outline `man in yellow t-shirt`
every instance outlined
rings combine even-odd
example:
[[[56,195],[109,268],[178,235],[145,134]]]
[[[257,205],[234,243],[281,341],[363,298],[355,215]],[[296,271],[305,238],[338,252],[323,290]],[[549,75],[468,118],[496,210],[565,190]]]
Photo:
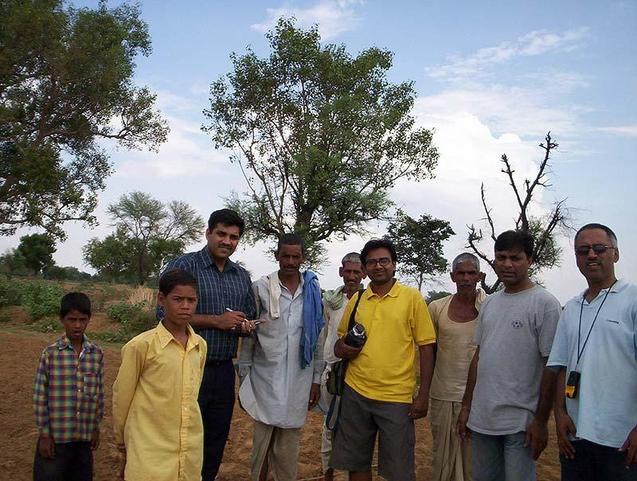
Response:
[[[338,357],[349,360],[345,381],[346,385],[342,398],[338,429],[333,440],[333,451],[330,463],[331,468],[349,471],[350,481],[371,481],[371,465],[373,449],[377,433],[379,437],[378,474],[390,481],[415,481],[414,456],[414,419],[427,416],[429,391],[433,371],[435,332],[427,307],[418,290],[400,284],[394,277],[397,259],[394,245],[384,238],[367,242],[361,253],[361,262],[371,283],[363,293],[355,315],[356,322],[364,326],[368,340],[361,349],[348,346],[344,341],[350,315],[358,296],[353,296],[345,310],[338,330],[339,338],[334,351]],[[415,368],[416,350],[419,356],[421,382],[415,397],[416,377]]]
[[[429,303],[429,310],[436,328],[437,340],[436,362],[430,392],[430,421],[433,439],[432,481],[471,481],[471,458],[470,441],[459,437],[455,431],[458,416],[462,406],[462,398],[465,390],[470,362],[476,349],[474,338],[479,308],[486,295],[484,291],[475,287],[484,275],[480,270],[479,258],[470,253],[464,253],[457,256],[452,263],[451,279],[456,285],[457,293]]]

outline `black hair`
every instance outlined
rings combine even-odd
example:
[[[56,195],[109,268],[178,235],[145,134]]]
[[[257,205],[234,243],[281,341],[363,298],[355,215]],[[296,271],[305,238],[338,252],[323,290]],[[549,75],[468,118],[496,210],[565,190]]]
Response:
[[[613,230],[606,226],[602,224],[596,223],[589,223],[580,228],[575,235],[574,242],[576,242],[578,237],[583,231],[588,230],[599,229],[604,231],[608,236],[612,243],[614,247],[617,247],[618,240],[616,235]]]
[[[243,235],[244,230],[245,226],[245,222],[241,216],[235,211],[230,209],[225,208],[212,212],[208,220],[208,230],[212,231],[217,224],[221,224],[227,226],[235,226],[239,227],[239,236]]]
[[[395,248],[393,244],[390,240],[386,239],[372,239],[365,244],[360,254],[361,262],[363,265],[366,264],[367,257],[370,251],[375,249],[382,248],[387,249],[390,253],[391,259],[393,263],[397,262],[397,254]]]
[[[279,237],[277,245],[276,253],[279,253],[280,249],[282,245],[300,245],[302,253],[305,254],[305,248],[304,244],[303,239],[299,234],[295,233],[285,233]]]
[[[72,292],[62,296],[60,304],[60,318],[64,318],[67,314],[73,310],[75,310],[90,317],[92,313],[91,308],[91,303],[89,297],[85,293],[79,292]]]
[[[191,274],[179,268],[175,268],[167,271],[162,274],[159,281],[159,290],[165,297],[176,287],[181,285],[192,286],[196,291],[197,287],[197,281]]]
[[[528,231],[522,230],[511,230],[500,233],[495,242],[494,249],[495,252],[519,248],[526,254],[527,258],[532,259],[533,257],[534,243],[534,238]]]

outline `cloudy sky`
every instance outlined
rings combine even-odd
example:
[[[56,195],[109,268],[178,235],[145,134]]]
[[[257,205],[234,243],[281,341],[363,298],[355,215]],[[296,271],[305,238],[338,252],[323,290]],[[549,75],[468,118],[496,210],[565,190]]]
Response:
[[[507,153],[519,175],[532,175],[543,152],[537,147],[548,130],[560,145],[552,160],[551,185],[538,200],[533,212],[540,214],[558,199],[566,199],[575,226],[594,221],[610,225],[619,237],[621,256],[618,275],[637,282],[637,228],[630,195],[637,179],[637,63],[634,46],[637,42],[637,1],[547,1],[525,2],[495,1],[402,1],[322,0],[274,3],[266,1],[146,1],[141,3],[143,19],[148,23],[153,43],[152,56],[139,59],[136,81],[158,93],[158,104],[172,131],[158,153],[111,150],[116,173],[110,178],[97,211],[100,227],[90,230],[79,224],[68,224],[68,241],[58,247],[56,263],[88,269],[81,259],[81,246],[92,237],[103,237],[112,231],[104,209],[122,194],[141,189],[164,201],[176,199],[190,203],[206,218],[232,192],[245,190],[238,168],[229,163],[227,152],[214,150],[211,140],[200,130],[210,82],[230,71],[229,53],[243,53],[249,44],[261,57],[269,53],[264,35],[281,15],[296,17],[300,26],[318,25],[324,42],[343,43],[353,55],[372,45],[394,51],[394,65],[389,75],[392,81],[414,80],[418,96],[414,112],[419,125],[435,128],[435,142],[441,154],[435,180],[418,183],[400,182],[391,198],[414,218],[424,213],[450,220],[456,234],[444,247],[449,259],[465,248],[467,224],[481,223],[480,184],[484,181],[498,232],[512,227],[515,201],[501,171],[500,155]],[[561,267],[541,275],[545,284],[563,302],[585,286],[574,265],[571,234],[559,240],[565,250]],[[338,259],[351,250],[359,250],[363,241],[357,237],[329,245],[329,263],[323,269],[322,283],[325,288],[336,287]],[[261,246],[240,249],[235,255],[257,276],[276,269]],[[33,231],[22,229],[16,236],[0,238],[0,252],[17,245],[20,236]],[[427,289],[450,288],[445,276]],[[384,225],[370,225],[372,230],[382,235]],[[84,1],[74,4],[95,7],[98,1]]]

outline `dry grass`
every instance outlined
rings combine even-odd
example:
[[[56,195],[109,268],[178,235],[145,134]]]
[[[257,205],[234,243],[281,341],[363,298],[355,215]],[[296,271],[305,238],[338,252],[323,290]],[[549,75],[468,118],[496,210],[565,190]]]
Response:
[[[156,292],[152,289],[143,286],[139,286],[133,289],[132,289],[128,297],[127,302],[132,305],[143,303],[149,306],[154,306],[156,299]]]

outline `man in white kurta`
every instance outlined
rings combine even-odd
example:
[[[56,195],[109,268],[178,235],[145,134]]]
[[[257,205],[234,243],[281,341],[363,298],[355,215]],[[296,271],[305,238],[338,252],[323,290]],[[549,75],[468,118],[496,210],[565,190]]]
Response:
[[[239,360],[239,374],[242,380],[239,395],[241,405],[255,421],[252,460],[252,480],[257,481],[262,472],[270,471],[276,481],[292,481],[296,479],[299,447],[300,429],[305,423],[308,409],[318,402],[318,387],[324,366],[322,358],[322,346],[317,342],[312,362],[302,369],[300,344],[303,331],[303,306],[305,282],[302,276],[297,273],[300,281],[292,293],[280,278],[281,269],[254,282],[260,322],[254,337],[243,338]]]

